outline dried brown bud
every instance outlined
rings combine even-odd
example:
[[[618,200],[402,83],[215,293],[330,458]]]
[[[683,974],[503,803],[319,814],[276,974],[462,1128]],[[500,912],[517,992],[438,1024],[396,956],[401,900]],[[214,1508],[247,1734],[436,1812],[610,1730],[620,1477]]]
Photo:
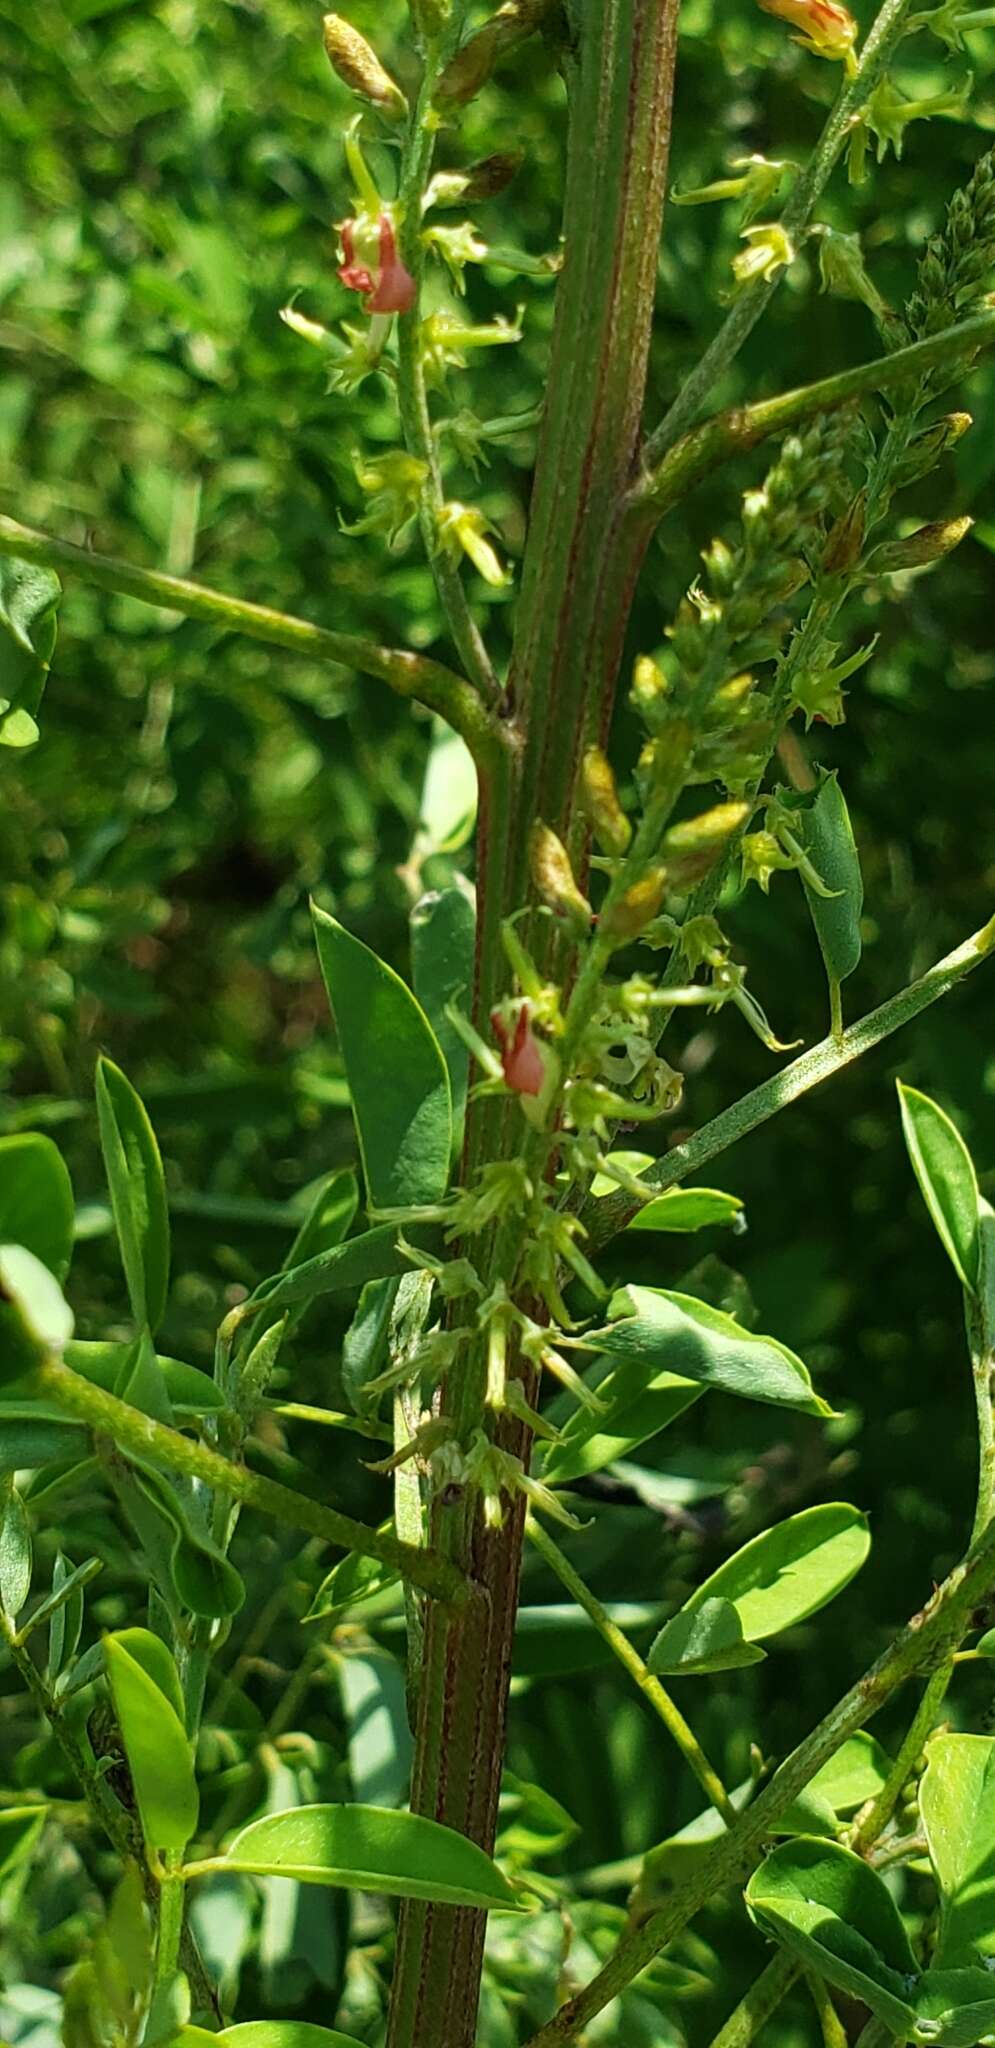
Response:
[[[866,491],[861,491],[848,508],[835,522],[826,540],[821,563],[821,571],[827,575],[851,570],[859,560],[863,546],[866,518]]]
[[[406,118],[408,111],[408,103],[401,89],[384,68],[375,52],[362,35],[338,14],[330,13],[323,17],[323,37],[325,50],[334,71],[352,91],[379,108],[392,119]]]
[[[604,853],[617,856],[625,853],[632,838],[632,827],[621,806],[612,767],[603,751],[597,747],[589,748],[583,757],[581,791],[584,811],[591,823],[599,846]]]
[[[593,915],[591,907],[576,883],[568,852],[554,831],[538,819],[530,835],[530,869],[535,888],[542,901],[557,915],[564,917],[588,930]]]

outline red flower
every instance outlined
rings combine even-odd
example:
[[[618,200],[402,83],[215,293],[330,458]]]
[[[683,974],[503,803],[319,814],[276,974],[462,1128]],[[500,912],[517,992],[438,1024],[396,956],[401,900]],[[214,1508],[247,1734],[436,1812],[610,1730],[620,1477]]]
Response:
[[[416,294],[416,282],[398,256],[393,221],[387,212],[381,214],[379,224],[379,252],[375,270],[355,254],[355,221],[345,222],[340,231],[344,261],[337,274],[347,288],[359,292],[366,300],[366,312],[388,314],[407,312],[413,307]]]
[[[501,1063],[505,1081],[510,1088],[522,1095],[537,1096],[542,1090],[546,1077],[546,1061],[543,1047],[532,1031],[530,1008],[528,1002],[521,1002],[513,1029],[508,1026],[500,1010],[492,1010],[491,1021],[501,1049]]]

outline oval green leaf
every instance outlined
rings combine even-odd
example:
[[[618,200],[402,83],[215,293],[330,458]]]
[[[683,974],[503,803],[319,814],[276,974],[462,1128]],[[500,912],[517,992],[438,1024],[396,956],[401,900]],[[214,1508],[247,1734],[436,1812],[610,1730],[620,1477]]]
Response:
[[[317,950],[344,1061],[371,1210],[432,1204],[444,1195],[449,1176],[452,1134],[450,1085],[444,1057],[423,1009],[398,975],[332,917],[313,906]]]
[[[583,1477],[627,1456],[632,1449],[654,1437],[687,1410],[706,1391],[702,1385],[666,1370],[658,1371],[648,1380],[639,1361],[623,1361],[597,1387],[598,1399],[605,1404],[605,1414],[596,1414],[587,1408],[575,1408],[561,1430],[560,1443],[549,1446],[542,1476],[552,1484]]]
[[[223,1392],[211,1378],[199,1369],[167,1356],[156,1354],[156,1361],[170,1406],[175,1415],[217,1414],[226,1406]],[[73,1340],[64,1349],[64,1362],[86,1379],[110,1392],[120,1392],[121,1375],[133,1350],[133,1345],[103,1341]]]
[[[663,1369],[744,1398],[783,1406],[822,1417],[834,1412],[814,1391],[807,1368],[796,1355],[773,1338],[749,1332],[732,1317],[706,1303],[680,1293],[632,1285],[613,1296],[608,1314],[617,1320],[588,1339],[602,1352],[638,1363],[648,1377]]]
[[[917,1963],[899,1912],[883,1880],[863,1859],[838,1844],[800,1837],[775,1849],[749,1880],[744,1898],[755,1922],[806,1965],[819,1971],[826,1981],[864,2002],[902,2040],[914,2032],[916,1996],[920,1982]]]
[[[453,1830],[420,1816],[363,1805],[324,1804],[301,1807],[252,1822],[235,1837],[220,1862],[225,1869],[293,1878],[299,1882],[345,1887],[386,1895],[419,1898],[453,1905],[519,1911],[517,1896],[492,1860],[481,1848]]]
[[[0,1242],[21,1244],[37,1256],[61,1284],[70,1266],[74,1237],[75,1210],[72,1186],[68,1170],[53,1141],[41,1133],[25,1133],[0,1138]]]
[[[765,1652],[745,1638],[741,1621],[735,1605],[727,1599],[716,1596],[700,1600],[693,1606],[689,1603],[666,1623],[652,1645],[647,1661],[650,1671],[678,1675],[697,1675],[737,1668],[763,1660]]]
[[[827,1503],[804,1510],[758,1535],[713,1573],[664,1627],[653,1646],[648,1661],[652,1671],[709,1670],[728,1668],[720,1659],[723,1639],[727,1640],[731,1664],[745,1662],[729,1618],[712,1614],[713,1651],[708,1662],[685,1663],[685,1655],[701,1657],[704,1641],[701,1630],[690,1630],[689,1623],[709,1610],[729,1608],[737,1621],[739,1641],[750,1646],[796,1625],[831,1601],[853,1578],[869,1554],[870,1538],[865,1515],[846,1503]]]
[[[937,1734],[928,1744],[926,1769],[920,1784],[920,1813],[941,1898],[940,1928],[935,1953],[936,1967],[944,1969],[975,1966],[995,1954],[995,1919],[992,1912],[992,1851],[995,1840],[995,1738],[968,1734]]]
[[[162,1164],[156,1137],[141,1099],[122,1071],[104,1057],[97,1065],[96,1094],[100,1137],[111,1202],[134,1322],[154,1332],[163,1314],[168,1286],[170,1248],[169,1221]]]
[[[803,845],[822,883],[834,893],[827,897],[812,888],[803,873],[802,880],[812,921],[823,957],[830,985],[839,986],[858,966],[862,948],[860,922],[863,906],[863,885],[859,858],[847,806],[835,772],[820,771],[818,788],[800,811]]]
[[[178,1679],[169,1652],[149,1631],[134,1630],[104,1637],[104,1657],[114,1704],[131,1775],[146,1842],[154,1850],[182,1851],[197,1827],[199,1804],[190,1746],[181,1718],[182,1702]]]
[[[963,1285],[973,1293],[978,1290],[980,1265],[979,1192],[973,1163],[965,1142],[947,1114],[924,1093],[899,1081],[898,1088],[904,1137],[914,1171],[935,1228]]]
[[[655,1231],[687,1233],[714,1225],[735,1226],[742,1218],[744,1206],[741,1199],[722,1191],[705,1188],[675,1187],[666,1191],[639,1211],[627,1226],[629,1231]]]
[[[835,1834],[839,1816],[854,1811],[879,1792],[887,1780],[892,1760],[875,1739],[863,1730],[847,1740],[809,1782],[805,1790],[772,1827],[772,1833],[780,1835],[807,1834]]]
[[[355,2038],[310,2022],[288,2019],[243,2022],[221,2030],[219,2034],[206,2036],[213,2042],[223,2042],[229,2048],[364,2048]]]

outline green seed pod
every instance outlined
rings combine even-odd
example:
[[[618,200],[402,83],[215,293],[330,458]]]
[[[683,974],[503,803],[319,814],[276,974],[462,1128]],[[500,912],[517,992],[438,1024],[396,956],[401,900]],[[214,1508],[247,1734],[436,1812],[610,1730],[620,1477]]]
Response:
[[[606,756],[599,747],[589,748],[583,758],[581,791],[584,811],[591,823],[599,846],[604,853],[617,856],[625,853],[632,838],[632,827],[620,804],[613,770]]]
[[[408,103],[401,89],[385,70],[375,52],[362,35],[340,16],[330,12],[323,17],[323,38],[325,50],[334,71],[352,91],[377,107],[391,119],[404,119],[408,112]]]
[[[970,516],[930,523],[903,539],[881,545],[873,550],[867,560],[866,568],[868,575],[884,575],[930,565],[946,556],[959,545],[974,523]]]
[[[591,924],[592,908],[579,888],[574,876],[568,852],[554,831],[538,819],[530,834],[530,866],[533,883],[540,898],[554,913],[587,930]]]
[[[657,915],[663,902],[667,881],[667,869],[661,865],[653,868],[637,882],[631,885],[611,908],[604,913],[599,922],[599,934],[620,947],[638,937]]]

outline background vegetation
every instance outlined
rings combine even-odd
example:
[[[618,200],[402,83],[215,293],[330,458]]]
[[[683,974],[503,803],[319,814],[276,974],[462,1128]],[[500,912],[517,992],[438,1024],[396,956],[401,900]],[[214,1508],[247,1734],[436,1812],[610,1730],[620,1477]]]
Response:
[[[93,1061],[107,1050],[141,1089],[162,1142],[172,1194],[177,1274],[161,1348],[203,1367],[221,1314],[284,1255],[314,1179],[353,1157],[353,1133],[306,914],[309,891],[387,957],[404,962],[413,897],[472,861],[457,757],[440,762],[430,722],[367,681],[74,585],[67,591],[39,746],[3,759],[0,814],[0,1132],[47,1128],[64,1147],[82,1203],[74,1302],[80,1336],[109,1335],[126,1310],[104,1197],[92,1104]],[[350,105],[322,55],[318,11],[300,1],[0,0],[0,508],[78,540],[328,623],[431,649],[440,627],[421,557],[342,530],[364,511],[351,453],[393,433],[378,383],[329,394],[324,360],[279,319],[286,303],[330,323],[352,310],[335,276],[331,223],[346,211],[340,136]],[[896,1072],[953,1106],[979,1165],[995,1168],[995,1057],[990,979],[983,971],[901,1038],[730,1154],[722,1182],[746,1200],[748,1234],[618,1251],[618,1272],[673,1285],[704,1254],[716,1299],[753,1303],[759,1324],[803,1352],[842,1417],[827,1428],[791,1415],[770,1449],[770,1410],[700,1403],[676,1453],[664,1436],[637,1468],[591,1481],[577,1567],[641,1604],[670,1600],[776,1515],[843,1491],[871,1514],[873,1563],[827,1614],[776,1644],[766,1665],[685,1686],[680,1698],[727,1784],[743,1781],[755,1728],[768,1755],[783,1754],[961,1551],[972,1498],[974,1443],[955,1288],[897,1141]],[[874,661],[851,684],[847,724],[806,741],[810,758],[841,769],[868,885],[864,959],[847,993],[852,1016],[900,986],[989,915],[995,881],[992,560],[995,535],[995,367],[985,365],[963,400],[980,422],[930,483],[907,492],[909,523],[970,511],[975,532],[941,570],[904,583],[850,624],[852,641],[880,634]],[[225,1652],[231,1684],[211,1701],[201,1759],[212,1826],[300,1797],[403,1798],[408,1747],[392,1617],[311,1632],[315,1650],[299,1672],[300,1618],[325,1567],[320,1551],[251,1522],[235,1541],[252,1592]],[[526,1801],[530,1823],[585,1897],[570,1968],[620,1919],[633,1858],[692,1819],[701,1797],[659,1728],[579,1630],[551,1614],[521,1631],[508,1763],[561,1801],[578,1832]],[[204,1888],[197,1932],[246,2012],[322,2017],[376,2043],[389,1967],[389,1921],[332,1893],[295,1894],[270,1881]],[[838,82],[745,0],[689,0],[684,10],[672,179],[679,191],[720,176],[730,155],[803,156]],[[951,68],[977,73],[970,118],[918,123],[862,188],[836,180],[821,218],[861,235],[877,284],[899,303],[923,243],[995,128],[995,30],[980,29],[954,60],[925,36],[908,45],[898,73],[919,96],[948,88]],[[62,1977],[100,1922],[110,1859],[67,1807],[50,1854],[0,1888],[0,2032],[37,2048],[57,2040]],[[540,254],[556,245],[563,134],[561,84],[533,44],[470,108],[460,160],[510,147],[525,157],[494,234]],[[706,2041],[764,1956],[740,1906],[721,1902],[626,2001],[625,2042]],[[808,259],[795,265],[721,399],[803,381],[875,352],[865,307],[822,295]],[[723,209],[669,213],[651,378],[660,411],[714,328],[736,232]],[[801,891],[789,875],[725,912],[755,989],[784,1037],[822,1035],[824,979]],[[523,345],[490,352],[466,398],[489,417],[529,411],[541,397],[554,287],[490,270],[469,275],[470,306],[485,319],[525,303]],[[643,582],[633,647],[655,645],[711,534],[727,526],[763,460],[701,488],[686,519],[663,524]],[[771,1057],[730,1018],[686,1032],[683,1131],[770,1071]],[[563,1935],[554,1911],[529,1943],[496,1921],[481,2042],[508,2048]],[[346,1438],[288,1419],[269,1445],[275,1472],[288,1454],[348,1511],[376,1519],[387,1499]],[[105,1557],[91,1619],[112,1628],[133,1610],[136,1578],[127,1538],[104,1507],[67,1494],[61,1541]],[[9,1798],[72,1790],[9,1669],[0,1671],[0,1780]],[[335,1402],[344,1318],[332,1307],[314,1313],[284,1357],[284,1399]],[[513,559],[523,536],[533,442],[527,430],[499,448],[477,491]],[[356,0],[355,21],[388,52],[399,0]],[[716,1981],[710,1946],[720,1924],[742,1978]],[[786,2004],[769,2038],[808,2038],[811,2015]],[[957,1695],[984,1717],[993,1688],[984,1664]],[[527,1607],[558,1602],[534,1559],[524,1582]]]

